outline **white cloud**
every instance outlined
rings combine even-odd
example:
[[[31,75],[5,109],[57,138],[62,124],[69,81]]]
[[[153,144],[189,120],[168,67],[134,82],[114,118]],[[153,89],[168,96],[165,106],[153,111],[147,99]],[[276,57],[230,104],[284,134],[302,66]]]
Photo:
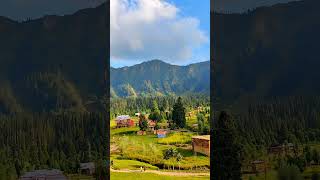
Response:
[[[133,60],[142,60],[157,59],[155,58],[172,61],[182,61],[191,58],[193,49],[208,41],[208,39],[204,33],[199,27],[199,20],[192,17],[180,17],[178,8],[164,0],[110,0],[111,18],[110,22],[111,54],[111,59],[116,60],[126,59]]]

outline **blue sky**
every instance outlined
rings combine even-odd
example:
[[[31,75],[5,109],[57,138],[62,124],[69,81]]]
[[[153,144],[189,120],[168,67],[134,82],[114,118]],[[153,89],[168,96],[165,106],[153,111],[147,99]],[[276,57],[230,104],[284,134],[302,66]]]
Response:
[[[126,15],[131,12],[125,11],[116,15],[112,13],[112,9],[121,9],[119,8],[113,8],[111,3],[111,20],[115,20],[114,24],[121,22],[120,26],[120,30],[113,30],[113,26],[111,21],[111,60],[110,62],[112,67],[120,67],[133,65],[145,61],[155,59],[160,59],[172,64],[185,65],[198,62],[208,61],[210,57],[210,0],[168,0],[165,2],[169,3],[170,7],[163,7],[159,12],[154,14],[156,16],[162,16],[162,11],[167,18],[156,18],[152,22],[155,26],[159,27],[159,31],[165,31],[164,34],[153,29],[149,23],[141,23],[138,19],[142,18],[133,19],[127,23],[123,22],[127,20]],[[126,42],[133,37],[141,49],[137,51],[131,49],[128,44],[133,43],[134,42]],[[181,32],[172,31],[170,30],[175,22],[179,28],[181,26]],[[132,14],[139,16],[139,13],[132,13],[130,18],[132,18]],[[164,39],[172,39],[172,41],[168,40],[161,40],[162,35]],[[178,9],[176,13],[174,13],[174,8]],[[128,25],[129,23],[136,24],[132,26]],[[127,36],[131,38],[125,39],[124,36]],[[156,7],[153,11],[158,11]],[[119,4],[113,6],[119,7]],[[137,21],[138,25],[133,22]],[[142,31],[142,33],[136,32],[138,31]],[[157,40],[156,36],[160,37]],[[152,29],[149,31],[145,29]],[[154,7],[149,4],[148,6]],[[144,29],[140,27],[146,27]],[[130,29],[135,29],[135,31]],[[188,46],[184,48],[183,46]]]

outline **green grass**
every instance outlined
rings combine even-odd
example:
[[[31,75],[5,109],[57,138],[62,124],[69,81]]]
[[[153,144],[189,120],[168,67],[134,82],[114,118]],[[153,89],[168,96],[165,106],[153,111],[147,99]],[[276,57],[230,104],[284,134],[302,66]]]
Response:
[[[266,177],[264,173],[259,173],[258,176],[256,174],[244,175],[243,175],[242,179],[245,180],[249,180],[249,179],[251,176],[253,180],[265,180],[265,176],[267,180],[276,180],[277,178],[277,172],[274,170],[270,170],[272,171],[268,171],[266,175]]]
[[[163,151],[171,147],[176,147],[172,145],[164,145],[155,143],[157,138],[153,135],[147,135],[145,136],[124,136],[118,139],[117,142],[119,146],[122,151],[117,157],[117,159],[122,159],[133,160],[142,162],[146,162],[151,165],[156,165],[162,167],[158,165],[165,165],[165,167],[172,166],[178,167],[179,164],[177,162],[170,160],[163,160]],[[177,148],[178,152],[179,152],[184,156],[180,163],[180,169],[193,169],[196,167],[203,167],[208,169],[210,165],[209,157],[201,155],[194,156],[192,150],[190,149]]]
[[[178,132],[180,133],[173,133],[169,135],[170,136],[164,138],[158,139],[158,143],[161,144],[171,145],[176,144],[190,144],[192,140],[191,137],[194,135],[191,133],[184,133]]]
[[[312,174],[315,173],[319,173],[320,175],[320,166],[318,165],[316,166],[312,166],[308,167],[304,170],[303,174],[302,174],[304,178],[308,178],[311,179]]]
[[[111,177],[109,177],[113,180],[124,180],[122,179],[131,180],[205,180],[205,179],[209,180],[210,178],[209,176],[205,177],[195,177],[181,176],[183,177],[175,176],[168,176],[160,175],[149,173],[125,173],[111,172]]]
[[[146,169],[156,170],[159,168],[155,166],[153,166],[151,165],[146,163],[134,160],[128,160],[116,159],[112,159],[113,161],[113,165],[114,169],[126,169],[133,170],[140,169],[140,167],[146,167]]]
[[[127,135],[136,135],[137,131],[139,131],[139,127],[133,127],[129,128],[122,128],[112,129],[110,134],[112,135],[110,136],[114,136],[118,135],[116,136]]]
[[[140,136],[136,134],[139,129],[138,127],[130,127],[132,128],[127,128],[111,129],[111,142],[119,147],[119,153],[110,154],[112,158],[115,159],[114,164],[115,168],[120,169],[138,169],[142,166],[146,166],[152,169],[159,167],[166,167],[166,169],[174,164],[176,170],[180,164],[181,169],[187,170],[194,169],[196,167],[202,167],[202,169],[209,169],[210,166],[209,157],[198,154],[196,157],[191,149],[191,137],[195,134],[191,132],[175,132],[170,134],[165,138],[158,139],[155,134],[148,135],[144,135]],[[172,162],[172,160],[163,160],[163,151],[171,147],[175,148],[184,156],[180,163]],[[192,116],[194,118],[191,123],[196,123],[196,115],[194,112]],[[181,147],[182,144],[185,147]]]

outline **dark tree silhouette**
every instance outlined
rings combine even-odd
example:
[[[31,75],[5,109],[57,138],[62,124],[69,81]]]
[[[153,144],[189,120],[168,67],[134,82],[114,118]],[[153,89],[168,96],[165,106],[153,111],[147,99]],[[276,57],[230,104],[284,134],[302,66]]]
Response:
[[[233,121],[230,115],[226,111],[222,111],[217,121],[215,122],[213,130],[213,142],[212,146],[213,155],[212,159],[213,163],[212,166],[213,170],[212,179],[219,180],[231,179],[234,180],[241,179],[241,154],[242,148],[237,140],[237,135],[235,126]]]

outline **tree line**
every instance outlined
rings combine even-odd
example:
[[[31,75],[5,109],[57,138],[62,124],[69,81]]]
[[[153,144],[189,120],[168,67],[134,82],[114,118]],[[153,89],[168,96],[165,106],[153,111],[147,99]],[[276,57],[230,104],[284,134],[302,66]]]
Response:
[[[102,160],[106,161],[108,144],[106,117],[101,113],[62,113],[58,114],[50,113],[16,113],[18,114],[0,115],[0,127],[1,131],[0,142],[0,179],[15,179],[25,172],[40,169],[54,168],[59,169],[67,173],[78,173],[80,164],[86,162],[98,162]]]
[[[149,112],[151,112],[153,107],[154,107],[154,102],[157,102],[157,105],[160,111],[172,111],[172,109],[178,97],[176,96],[153,96],[155,97],[149,96],[151,97],[146,97],[124,98],[111,98],[110,103],[110,119],[114,118],[119,115],[124,114],[133,115],[137,112],[151,113]],[[200,106],[210,106],[210,99],[208,95],[202,94],[188,94],[190,95],[185,95],[181,96],[182,98],[182,102],[187,111],[193,108]]]
[[[319,143],[320,139],[320,97],[316,96],[293,96],[289,97],[256,98],[245,102],[240,102],[238,107],[235,105],[228,110],[217,112],[214,123],[212,135],[214,140],[212,146],[213,179],[218,179],[241,179],[241,168],[245,163],[261,158],[261,153],[266,152],[269,147],[275,145],[284,145],[290,143],[294,145],[293,150],[293,154],[278,158],[276,164],[279,176],[288,177],[288,172],[293,172],[298,174],[304,170],[310,163],[319,164],[320,154],[316,149],[311,149],[307,144],[311,142]],[[298,147],[303,147],[302,152],[299,152]]]

